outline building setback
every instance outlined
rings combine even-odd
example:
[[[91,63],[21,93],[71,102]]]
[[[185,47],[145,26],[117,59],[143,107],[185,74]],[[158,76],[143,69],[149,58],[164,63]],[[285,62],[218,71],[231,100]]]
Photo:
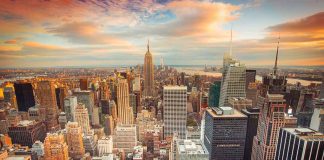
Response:
[[[324,158],[324,136],[322,133],[306,128],[281,128],[279,132],[278,145],[277,143],[275,159],[278,160],[283,160],[292,157],[296,160],[323,160]]]
[[[234,109],[230,107],[221,107],[219,108],[207,108],[205,115],[205,121],[204,144],[208,151],[210,160],[229,160],[227,159],[235,160],[239,160],[243,159],[244,155],[245,141],[246,137],[247,123],[247,116]]]

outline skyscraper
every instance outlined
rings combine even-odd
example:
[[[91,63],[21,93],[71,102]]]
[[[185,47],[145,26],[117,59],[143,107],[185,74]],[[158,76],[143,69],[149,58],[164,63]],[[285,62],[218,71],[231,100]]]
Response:
[[[67,143],[70,157],[71,157],[74,159],[81,159],[85,153],[85,150],[83,144],[83,134],[81,128],[78,124],[77,122],[68,122],[66,126],[66,130],[67,134],[66,135],[67,139]]]
[[[253,143],[253,139],[254,137],[257,133],[258,122],[259,114],[260,111],[259,108],[248,108],[246,109],[242,109],[241,112],[247,116],[247,128],[246,137],[244,153],[244,160],[249,160],[251,159],[251,155]]]
[[[4,96],[4,100],[5,102],[9,102],[11,104],[11,108],[13,108],[18,109],[16,97],[15,92],[13,87],[5,87],[3,91]]]
[[[80,81],[80,89],[83,90],[88,90],[88,79],[87,78],[84,78],[80,79],[79,83]]]
[[[149,47],[149,43],[148,41],[147,47],[147,51],[145,55],[144,62],[144,96],[153,96],[154,94],[154,70],[153,57],[151,53],[150,52]]]
[[[76,122],[80,125],[82,132],[86,135],[90,133],[90,123],[89,119],[88,112],[87,108],[85,108],[85,105],[81,103],[80,103],[76,106],[74,114],[74,121]]]
[[[39,109],[41,114],[41,115],[45,121],[46,127],[47,127],[47,131],[50,131],[59,129],[58,118],[58,109],[56,99],[55,89],[54,85],[52,81],[39,81],[37,84],[36,94],[40,105]]]
[[[278,141],[278,133],[280,128],[287,126],[292,126],[291,122],[287,119],[285,115],[286,107],[286,102],[284,98],[283,93],[285,93],[286,84],[286,80],[284,76],[279,76],[277,73],[277,64],[278,56],[279,40],[278,42],[275,65],[274,69],[273,74],[269,75],[263,77],[263,82],[261,86],[261,90],[260,94],[258,98],[257,104],[260,109],[260,113],[259,117],[257,134],[254,138],[253,143],[252,155],[251,160],[265,160],[274,159],[275,153],[276,145]]]
[[[322,82],[320,88],[320,98],[323,99],[324,97],[324,73],[322,73]]]
[[[281,128],[279,132],[278,145],[277,143],[276,150],[276,154],[275,159],[277,160],[290,159],[292,158],[296,160],[306,160],[304,159],[313,160],[323,160],[324,158],[324,136],[322,133],[306,128]]]
[[[67,120],[68,121],[74,121],[73,119],[76,106],[77,106],[77,97],[73,96],[68,96],[70,97],[66,97],[64,100],[64,107]]]
[[[45,154],[44,156],[45,160],[68,160],[69,158],[68,150],[68,146],[66,143],[62,134],[54,133],[53,134],[49,133],[48,132],[46,139],[45,137],[44,146]]]
[[[250,83],[254,83],[256,78],[256,70],[247,69],[246,72],[246,87],[247,89]]]
[[[246,67],[238,62],[235,61],[235,63],[231,63],[227,66],[225,66],[226,68],[226,73],[225,73],[223,78],[221,91],[219,103],[219,106],[229,106],[229,98],[232,97],[241,97],[245,98],[246,96],[245,86],[246,76]]]
[[[133,110],[130,106],[129,103],[129,99],[128,84],[126,79],[119,79],[117,85],[117,106],[118,121],[122,124],[133,124],[134,119],[133,114]]]
[[[25,111],[27,112],[29,108],[35,106],[35,102],[33,88],[31,84],[31,83],[21,81],[17,81],[19,82],[14,83],[14,87],[19,111]]]
[[[93,122],[93,117],[94,101],[94,93],[90,91],[86,90],[82,91],[78,91],[73,93],[73,95],[77,97],[77,98],[78,103],[80,103],[84,104],[88,111],[89,115],[88,114],[90,122],[92,125],[94,121]]]
[[[221,85],[221,81],[216,81],[210,86],[209,90],[208,103],[209,107],[218,107],[219,105],[220,93]]]
[[[185,139],[186,135],[187,113],[187,87],[185,86],[164,86],[163,89],[163,114],[165,128],[164,132],[164,136],[171,136],[175,133],[179,133],[178,134],[181,139]]]
[[[246,135],[247,123],[247,117],[243,114],[236,110],[230,107],[220,107],[218,108],[208,108],[205,113],[205,122],[204,143],[209,153],[210,160],[239,160],[243,159]]]

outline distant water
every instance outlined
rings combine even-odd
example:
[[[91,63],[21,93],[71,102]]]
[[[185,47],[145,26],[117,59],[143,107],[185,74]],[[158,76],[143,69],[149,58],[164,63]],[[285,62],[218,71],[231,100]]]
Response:
[[[193,75],[197,74],[200,75],[204,75],[218,77],[222,76],[222,73],[214,72],[206,72],[202,70],[202,67],[196,67],[192,68],[186,67],[187,68],[181,67],[174,67],[176,68],[178,72],[185,72],[186,74]],[[297,79],[291,78],[287,78],[287,83],[291,84],[295,84],[300,81],[301,85],[306,86],[310,85],[312,83],[321,84],[321,81],[313,81]],[[256,76],[256,80],[261,81],[262,81],[262,77],[258,75]]]

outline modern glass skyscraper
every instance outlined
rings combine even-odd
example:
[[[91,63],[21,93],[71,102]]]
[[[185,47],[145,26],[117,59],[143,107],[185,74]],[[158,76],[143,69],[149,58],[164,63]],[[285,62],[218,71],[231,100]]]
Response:
[[[218,107],[219,105],[220,94],[221,86],[221,81],[215,81],[210,87],[209,89],[208,104],[209,107]]]
[[[165,128],[164,132],[164,136],[171,136],[175,133],[179,133],[178,134],[181,139],[185,139],[186,135],[187,112],[187,87],[185,86],[164,86],[163,91],[163,115]]]
[[[144,96],[153,96],[154,94],[154,70],[153,57],[151,53],[150,54],[149,46],[149,42],[147,45],[147,51],[145,55],[144,62]]]
[[[232,97],[241,97],[245,98],[246,96],[245,88],[246,72],[246,67],[238,62],[235,61],[235,63],[229,63],[225,68],[226,71],[224,75],[222,85],[220,98],[219,102],[219,106],[229,106],[229,98]]]

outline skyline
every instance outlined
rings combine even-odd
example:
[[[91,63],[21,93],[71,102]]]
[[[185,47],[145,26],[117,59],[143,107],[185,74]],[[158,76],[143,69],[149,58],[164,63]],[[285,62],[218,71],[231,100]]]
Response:
[[[248,66],[255,65],[267,65],[272,66],[275,58],[277,39],[280,34],[279,66],[324,65],[323,51],[324,47],[324,11],[324,2],[319,0],[306,1],[302,0],[270,1],[262,0],[224,1],[193,1],[189,0],[179,1],[152,1],[148,0],[124,1],[117,3],[113,0],[101,1],[38,1],[34,0],[28,1],[8,1],[0,3],[0,68],[9,67],[25,67],[92,66],[131,65],[142,64],[146,49],[147,39],[150,39],[150,47],[155,64],[159,64],[159,60],[162,55],[166,65],[221,65],[223,54],[229,51],[230,32],[233,27],[233,56]]]

